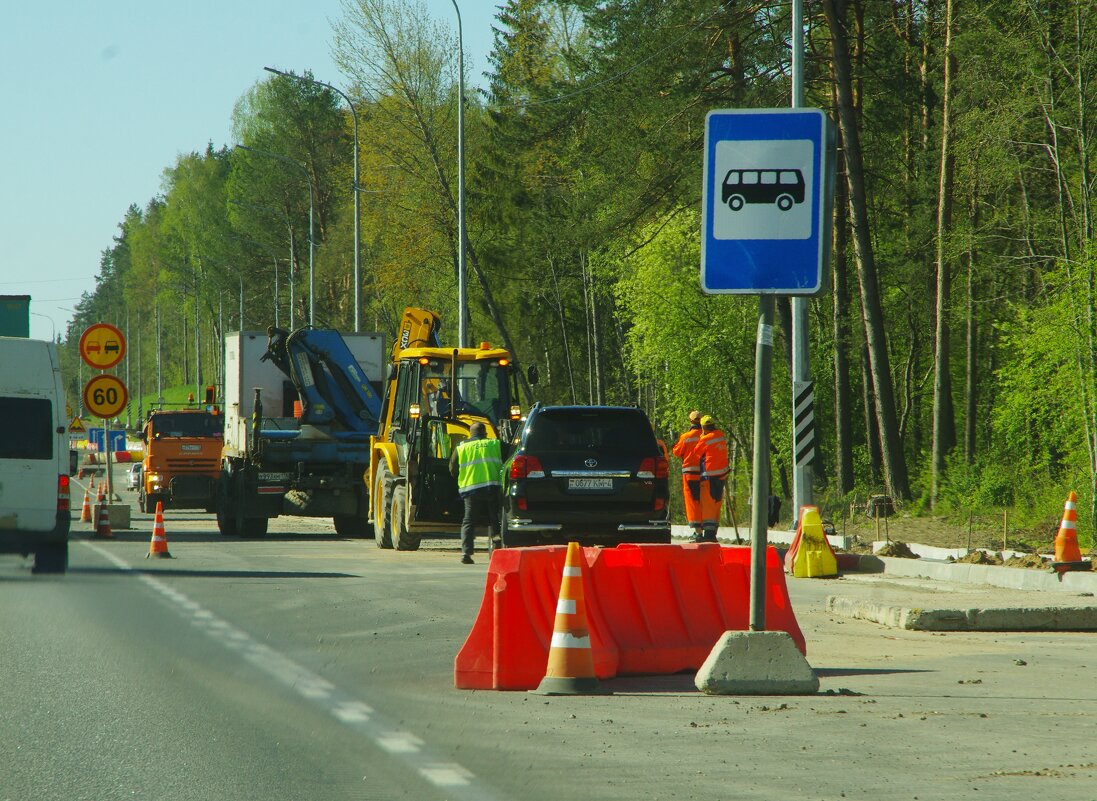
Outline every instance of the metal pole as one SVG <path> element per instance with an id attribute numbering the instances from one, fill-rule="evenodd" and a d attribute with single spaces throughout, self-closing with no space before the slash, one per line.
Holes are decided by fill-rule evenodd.
<path id="1" fill-rule="evenodd" d="M 274 265 L 274 274 L 275 278 L 274 289 L 274 323 L 275 327 L 280 327 L 279 322 L 279 277 L 278 258 L 272 254 L 272 257 Z"/>
<path id="2" fill-rule="evenodd" d="M 244 293 L 243 276 L 241 272 L 239 278 L 239 329 L 242 333 L 244 329 Z"/>
<path id="3" fill-rule="evenodd" d="M 808 299 L 794 296 L 791 300 L 792 339 L 793 418 L 794 422 L 793 441 L 793 513 L 794 529 L 799 520 L 800 508 L 813 503 L 812 463 L 814 459 L 813 388 L 811 382 L 809 359 Z M 804 103 L 804 45 L 803 0 L 793 0 L 791 48 L 792 79 L 791 106 L 800 109 Z"/>
<path id="4" fill-rule="evenodd" d="M 464 104 L 465 98 L 463 56 L 463 40 L 461 14 L 456 0 L 451 0 L 457 14 L 458 28 L 459 62 L 458 131 L 458 216 L 459 238 L 458 267 L 458 346 L 464 348 L 468 346 L 468 334 L 466 252 L 465 195 L 464 178 Z"/>
<path id="5" fill-rule="evenodd" d="M 131 385 L 130 368 L 130 353 L 131 349 L 127 344 L 125 360 L 125 371 L 126 377 L 125 382 L 128 393 Z M 132 397 L 128 397 L 126 408 L 127 428 L 132 428 Z M 127 343 L 131 342 L 130 335 L 130 319 L 128 309 L 126 315 L 126 329 L 125 334 Z"/>
<path id="6" fill-rule="evenodd" d="M 312 179 L 304 165 L 285 156 L 268 151 L 250 147 L 242 144 L 237 144 L 235 148 L 277 159 L 293 165 L 302 170 L 305 176 L 309 191 L 309 320 L 309 325 L 314 325 L 315 317 L 315 284 L 314 261 L 315 242 L 314 225 L 314 197 Z"/>
<path id="7" fill-rule="evenodd" d="M 358 115 L 355 106 L 345 93 L 333 85 L 313 78 L 264 66 L 264 70 L 281 76 L 311 83 L 325 87 L 340 95 L 347 104 L 352 114 L 354 147 L 353 161 L 352 191 L 354 203 L 354 270 L 353 274 L 354 296 L 354 332 L 360 332 L 360 245 L 361 241 L 360 230 L 359 165 Z M 310 324 L 313 322 L 310 305 Z"/>
<path id="8" fill-rule="evenodd" d="M 157 402 L 163 401 L 162 388 L 162 361 L 161 338 L 161 318 L 159 301 L 157 298 L 156 305 L 156 351 L 157 379 Z"/>
<path id="9" fill-rule="evenodd" d="M 769 472 L 770 418 L 773 349 L 773 327 L 775 300 L 773 295 L 764 294 L 759 297 L 759 319 L 757 331 L 755 384 L 752 506 L 749 628 L 753 631 L 765 631 L 766 572 L 765 567 L 768 542 L 768 505 L 770 478 Z"/>
<path id="10" fill-rule="evenodd" d="M 295 302 L 296 261 L 295 240 L 295 236 L 292 226 L 290 226 L 290 250 L 289 281 L 290 286 L 289 295 L 289 328 L 292 330 L 294 326 Z"/>

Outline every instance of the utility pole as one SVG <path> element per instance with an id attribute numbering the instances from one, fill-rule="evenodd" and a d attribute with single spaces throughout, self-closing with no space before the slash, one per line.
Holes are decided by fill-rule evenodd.
<path id="1" fill-rule="evenodd" d="M 793 529 L 798 525 L 801 507 L 813 504 L 813 463 L 815 454 L 814 435 L 814 388 L 811 379 L 809 357 L 808 306 L 810 299 L 803 297 L 791 297 L 792 334 L 793 464 Z M 791 48 L 792 79 L 791 106 L 796 109 L 804 107 L 804 43 L 803 0 L 792 0 L 792 25 Z M 828 219 L 825 224 L 832 224 Z"/>

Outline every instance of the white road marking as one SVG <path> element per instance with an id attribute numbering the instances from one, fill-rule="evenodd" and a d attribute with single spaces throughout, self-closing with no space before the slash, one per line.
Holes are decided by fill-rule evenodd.
<path id="1" fill-rule="evenodd" d="M 81 539 L 81 543 L 120 569 L 131 573 L 171 604 L 182 617 L 230 650 L 240 653 L 245 660 L 267 675 L 326 711 L 348 728 L 365 737 L 378 747 L 400 759 L 407 767 L 435 787 L 445 789 L 448 798 L 460 801 L 503 801 L 502 797 L 486 785 L 476 781 L 474 775 L 458 763 L 441 761 L 418 736 L 393 726 L 376 712 L 372 706 L 342 690 L 312 671 L 253 638 L 245 632 L 217 616 L 180 592 L 152 576 L 143 573 L 108 551 L 90 542 Z"/>

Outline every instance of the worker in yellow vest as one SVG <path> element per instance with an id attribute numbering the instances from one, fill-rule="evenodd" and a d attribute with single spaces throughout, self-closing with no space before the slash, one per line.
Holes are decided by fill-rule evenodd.
<path id="1" fill-rule="evenodd" d="M 485 424 L 475 421 L 470 427 L 470 437 L 457 445 L 450 459 L 450 471 L 457 479 L 459 492 L 464 502 L 464 514 L 461 527 L 462 564 L 473 564 L 474 540 L 476 523 L 486 521 L 493 542 L 499 542 L 499 492 L 501 485 L 502 457 L 501 444 L 498 439 L 487 438 Z"/>

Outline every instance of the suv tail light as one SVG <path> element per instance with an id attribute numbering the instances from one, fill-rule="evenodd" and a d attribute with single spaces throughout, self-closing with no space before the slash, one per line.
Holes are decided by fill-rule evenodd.
<path id="1" fill-rule="evenodd" d="M 668 462 L 665 458 L 661 457 L 650 457 L 644 458 L 641 462 L 637 472 L 637 478 L 650 480 L 655 479 L 664 479 L 668 477 Z"/>
<path id="2" fill-rule="evenodd" d="M 61 473 L 58 478 L 57 511 L 62 512 L 70 510 L 70 476 Z"/>
<path id="3" fill-rule="evenodd" d="M 536 478 L 543 478 L 545 475 L 542 465 L 537 457 L 520 454 L 515 456 L 511 464 L 509 479 Z"/>

